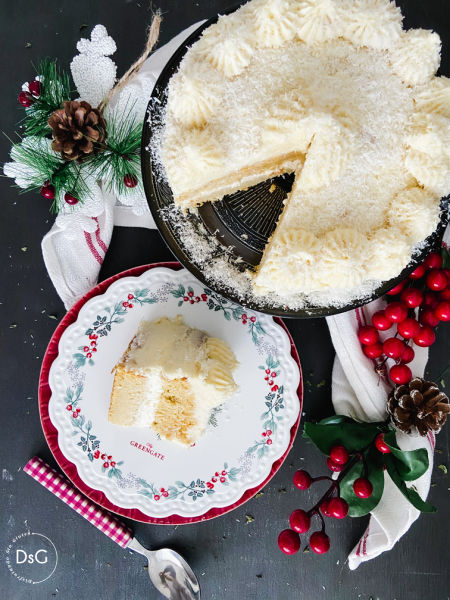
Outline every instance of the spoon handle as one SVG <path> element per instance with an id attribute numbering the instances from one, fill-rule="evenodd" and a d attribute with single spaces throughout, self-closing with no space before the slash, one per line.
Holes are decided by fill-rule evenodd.
<path id="1" fill-rule="evenodd" d="M 23 471 L 29 475 L 82 516 L 120 546 L 125 549 L 133 538 L 131 530 L 128 528 L 109 512 L 101 508 L 76 489 L 65 476 L 61 475 L 40 458 L 35 456 L 24 466 Z"/>

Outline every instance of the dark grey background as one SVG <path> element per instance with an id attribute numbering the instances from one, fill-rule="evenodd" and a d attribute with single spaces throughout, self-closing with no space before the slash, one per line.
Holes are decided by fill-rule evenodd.
<path id="1" fill-rule="evenodd" d="M 144 571 L 144 561 L 137 555 L 122 550 L 21 471 L 27 460 L 36 453 L 55 466 L 41 430 L 37 402 L 38 375 L 45 348 L 64 309 L 46 273 L 40 251 L 40 241 L 53 222 L 47 202 L 36 193 L 19 195 L 7 179 L 1 179 L 1 247 L 2 281 L 0 290 L 1 346 L 1 452 L 0 600 L 47 599 L 143 600 L 157 597 Z M 149 546 L 169 545 L 183 553 L 199 576 L 205 599 L 267 600 L 320 599 L 444 600 L 449 597 L 448 508 L 450 480 L 436 465 L 449 463 L 449 426 L 439 436 L 430 500 L 438 507 L 438 514 L 422 516 L 392 551 L 350 573 L 346 561 L 347 555 L 365 528 L 365 518 L 328 523 L 332 546 L 328 555 L 299 554 L 289 558 L 280 553 L 275 542 L 292 509 L 310 504 L 318 492 L 296 493 L 290 480 L 295 469 L 305 465 L 314 475 L 325 471 L 325 459 L 299 436 L 285 464 L 260 496 L 227 515 L 202 524 L 176 527 L 133 524 L 139 541 Z M 145 27 L 150 18 L 147 1 L 103 0 L 0 0 L 1 129 L 11 135 L 21 115 L 16 99 L 22 82 L 34 76 L 30 62 L 45 56 L 58 57 L 67 68 L 79 37 L 88 35 L 94 24 L 103 23 L 119 45 L 115 58 L 121 74 L 140 52 L 145 41 Z M 331 415 L 330 385 L 333 351 L 324 319 L 288 322 L 301 356 L 305 380 L 304 409 L 309 420 Z M 7 571 L 3 554 L 12 537 L 29 529 L 50 536 L 59 551 L 59 565 L 49 581 L 35 586 L 19 582 Z M 135 265 L 172 259 L 157 231 L 116 228 L 101 274 L 102 279 Z M 407 25 L 437 29 L 443 40 L 442 74 L 450 75 L 450 17 L 448 0 L 404 0 L 403 4 Z M 160 40 L 162 44 L 188 25 L 231 6 L 232 0 L 159 0 L 164 16 Z M 449 362 L 449 327 L 441 324 L 428 367 L 428 377 L 437 379 Z M 0 162 L 7 160 L 9 141 L 0 137 Z M 254 521 L 246 525 L 246 515 L 253 515 Z"/>

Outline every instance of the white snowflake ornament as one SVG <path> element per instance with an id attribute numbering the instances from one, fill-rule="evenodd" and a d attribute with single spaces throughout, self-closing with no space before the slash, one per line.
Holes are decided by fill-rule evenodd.
<path id="1" fill-rule="evenodd" d="M 91 40 L 83 38 L 77 43 L 77 49 L 80 53 L 74 57 L 70 65 L 72 76 L 78 92 L 81 99 L 87 101 L 94 107 L 98 106 L 114 85 L 116 78 L 117 67 L 110 57 L 117 49 L 116 44 L 112 37 L 108 35 L 106 28 L 100 24 L 95 26 L 91 33 Z"/>

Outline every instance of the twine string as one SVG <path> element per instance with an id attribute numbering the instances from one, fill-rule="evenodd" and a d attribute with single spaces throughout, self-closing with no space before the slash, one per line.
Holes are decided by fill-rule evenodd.
<path id="1" fill-rule="evenodd" d="M 110 101 L 114 94 L 121 90 L 139 71 L 158 41 L 161 22 L 162 18 L 159 11 L 155 13 L 155 14 L 150 25 L 146 44 L 142 54 L 129 68 L 107 95 L 100 103 L 98 107 L 99 111 L 102 113 Z"/>

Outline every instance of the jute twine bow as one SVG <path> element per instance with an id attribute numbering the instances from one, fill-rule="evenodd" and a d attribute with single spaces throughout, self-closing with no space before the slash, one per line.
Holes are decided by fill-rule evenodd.
<path id="1" fill-rule="evenodd" d="M 143 53 L 129 68 L 107 95 L 100 103 L 98 107 L 99 111 L 102 113 L 110 101 L 114 94 L 121 90 L 139 71 L 153 49 L 157 42 L 159 37 L 160 26 L 162 21 L 161 13 L 157 11 L 153 18 L 149 28 L 148 37 Z"/>

